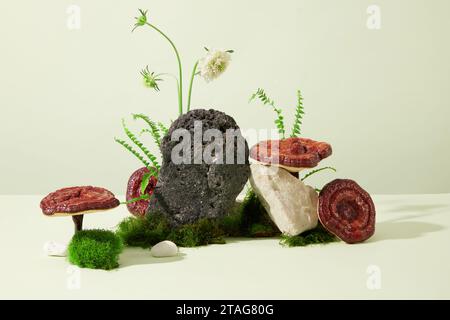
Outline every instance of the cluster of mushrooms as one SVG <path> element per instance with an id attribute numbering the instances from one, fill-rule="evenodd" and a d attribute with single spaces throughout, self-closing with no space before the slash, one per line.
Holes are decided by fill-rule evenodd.
<path id="1" fill-rule="evenodd" d="M 307 203 L 293 216 L 271 217 L 282 232 L 291 235 L 296 235 L 313 228 L 317 225 L 317 220 L 330 232 L 347 243 L 355 243 L 365 241 L 373 235 L 375 230 L 375 206 L 369 194 L 354 181 L 349 179 L 337 179 L 325 185 L 318 195 L 311 187 L 305 186 L 299 178 L 299 170 L 316 167 L 321 160 L 328 157 L 332 154 L 332 148 L 328 143 L 315 141 L 310 139 L 293 137 L 288 139 L 262 141 L 252 147 L 250 151 L 250 156 L 255 163 L 283 171 L 277 172 L 278 176 L 285 177 L 287 171 L 298 180 L 287 185 L 291 188 L 298 188 L 298 194 L 294 194 Z M 303 219 L 309 222 L 289 230 L 289 223 L 285 222 L 290 219 Z M 274 204 L 267 201 L 261 201 L 270 215 Z M 273 181 L 273 193 L 280 192 L 279 188 L 286 186 Z M 254 181 L 256 177 L 252 177 L 251 182 L 254 189 L 259 188 Z M 289 198 L 277 197 L 285 201 L 293 201 Z M 266 171 L 262 174 L 275 174 L 274 171 Z M 303 211 L 305 207 L 307 212 Z"/>
<path id="2" fill-rule="evenodd" d="M 337 179 L 329 183 L 318 193 L 312 188 L 303 184 L 299 177 L 299 172 L 304 169 L 316 167 L 321 160 L 329 157 L 332 153 L 332 148 L 328 143 L 315 141 L 310 139 L 293 137 L 281 140 L 269 140 L 260 142 L 251 148 L 250 157 L 262 167 L 269 168 L 263 174 L 274 174 L 270 169 L 278 169 L 278 175 L 290 177 L 292 183 L 287 185 L 290 188 L 296 188 L 294 193 L 290 192 L 291 198 L 278 197 L 277 200 L 288 202 L 302 202 L 299 208 L 300 212 L 296 212 L 290 217 L 281 212 L 281 216 L 273 216 L 275 211 L 271 207 L 276 205 L 265 200 L 263 195 L 258 192 L 253 169 L 250 180 L 255 191 L 274 222 L 281 232 L 290 235 L 296 235 L 317 226 L 318 221 L 330 232 L 347 243 L 355 243 L 365 241 L 373 235 L 375 230 L 375 207 L 370 195 L 355 182 L 348 179 Z M 85 214 L 100 213 L 121 205 L 113 193 L 103 188 L 90 186 L 64 188 L 51 193 L 41 201 L 40 206 L 45 216 L 54 217 L 72 217 L 75 227 L 75 232 L 82 230 L 83 218 Z M 140 183 L 144 174 L 148 171 L 145 167 L 134 172 L 128 184 L 127 199 L 138 196 Z M 129 211 L 137 216 L 144 216 L 148 203 L 147 199 L 128 204 Z M 146 192 L 150 194 L 156 184 L 156 178 L 150 182 Z M 273 192 L 281 191 L 276 185 Z M 283 203 L 287 207 L 292 203 Z"/>

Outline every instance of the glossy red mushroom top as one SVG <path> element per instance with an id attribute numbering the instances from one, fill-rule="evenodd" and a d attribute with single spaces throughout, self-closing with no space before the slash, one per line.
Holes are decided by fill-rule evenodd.
<path id="1" fill-rule="evenodd" d="M 117 207 L 120 203 L 118 199 L 116 199 L 113 193 L 103 188 L 90 186 L 81 186 L 77 187 L 70 187 L 61 189 L 51 193 L 44 198 L 40 203 L 40 207 L 45 215 L 51 216 L 56 215 L 71 215 L 82 214 L 86 211 L 95 210 L 104 210 Z"/>
<path id="2" fill-rule="evenodd" d="M 291 137 L 283 140 L 272 140 L 262 141 L 252 147 L 250 151 L 250 157 L 265 164 L 280 165 L 287 167 L 300 168 L 311 168 L 316 166 L 323 159 L 331 155 L 332 153 L 332 148 L 328 143 L 315 141 L 310 139 L 304 138 Z"/>
<path id="3" fill-rule="evenodd" d="M 127 187 L 126 198 L 127 204 L 127 208 L 130 213 L 136 216 L 145 216 L 148 206 L 150 201 L 145 199 L 133 202 L 128 202 L 135 198 L 142 196 L 141 191 L 141 185 L 144 175 L 150 172 L 146 167 L 144 167 L 137 170 L 133 173 L 129 179 Z M 154 189 L 157 183 L 157 177 L 151 176 L 148 184 L 145 190 L 144 194 L 148 195 L 152 195 Z M 153 170 L 157 170 L 154 167 Z"/>
<path id="4" fill-rule="evenodd" d="M 375 220 L 376 212 L 374 203 L 369 193 L 359 186 L 355 181 L 348 179 L 336 179 L 324 186 L 320 193 L 318 209 L 319 220 L 326 229 L 348 243 L 355 243 L 364 241 L 371 237 L 375 231 Z"/>

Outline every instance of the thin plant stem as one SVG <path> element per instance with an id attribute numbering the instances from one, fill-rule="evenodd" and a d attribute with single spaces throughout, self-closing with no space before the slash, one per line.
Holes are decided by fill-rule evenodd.
<path id="1" fill-rule="evenodd" d="M 337 170 L 333 167 L 321 167 L 323 168 L 316 169 L 309 172 L 300 180 L 303 181 L 312 175 L 321 171 L 326 170 L 330 170 L 336 172 Z"/>
<path id="2" fill-rule="evenodd" d="M 199 62 L 200 61 L 196 61 L 193 68 L 190 81 L 188 94 L 187 111 L 188 112 L 190 111 L 191 101 L 191 97 L 193 84 L 196 73 L 197 75 L 197 70 L 196 72 Z"/>
<path id="3" fill-rule="evenodd" d="M 179 114 L 182 115 L 183 113 L 183 100 L 182 96 L 183 92 L 182 87 L 182 65 L 180 56 L 178 51 L 175 45 L 171 39 L 163 32 L 160 29 L 153 25 L 147 22 L 146 24 L 155 30 L 168 40 L 172 47 L 175 53 L 177 59 L 179 72 L 178 94 Z"/>

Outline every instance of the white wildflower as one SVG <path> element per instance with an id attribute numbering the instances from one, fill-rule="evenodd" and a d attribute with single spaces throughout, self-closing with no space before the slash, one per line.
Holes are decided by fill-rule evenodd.
<path id="1" fill-rule="evenodd" d="M 215 79 L 221 75 L 227 68 L 231 60 L 231 50 L 226 51 L 218 50 L 208 50 L 207 55 L 199 61 L 199 71 L 201 76 L 208 82 Z"/>

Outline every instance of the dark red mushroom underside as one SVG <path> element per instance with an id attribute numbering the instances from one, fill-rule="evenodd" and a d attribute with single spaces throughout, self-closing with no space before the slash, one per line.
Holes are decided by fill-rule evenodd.
<path id="1" fill-rule="evenodd" d="M 141 196 L 141 184 L 143 177 L 146 173 L 150 173 L 148 168 L 144 167 L 135 171 L 130 177 L 128 182 L 126 196 L 126 200 L 129 201 L 133 199 Z M 144 216 L 147 210 L 149 204 L 149 200 L 142 199 L 138 201 L 132 202 L 127 204 L 127 208 L 130 213 L 136 216 Z M 151 195 L 157 183 L 156 177 L 151 176 L 150 180 L 144 193 L 145 194 Z"/>
<path id="2" fill-rule="evenodd" d="M 252 147 L 250 151 L 250 157 L 260 162 L 270 164 L 277 164 L 292 167 L 301 167 L 308 168 L 315 167 L 323 159 L 331 155 L 332 151 L 331 145 L 324 142 L 320 142 L 305 138 L 299 138 L 293 137 L 281 140 L 272 140 L 262 141 Z"/>
<path id="3" fill-rule="evenodd" d="M 320 192 L 318 209 L 319 219 L 323 226 L 329 231 L 347 243 L 355 243 L 365 241 L 373 235 L 375 230 L 375 217 L 376 213 L 374 204 L 369 194 L 354 181 L 347 179 L 336 179 L 325 186 Z"/>
<path id="4" fill-rule="evenodd" d="M 49 194 L 41 201 L 40 206 L 45 215 L 52 215 L 56 213 L 66 213 L 70 214 L 75 213 L 92 210 L 102 210 L 114 208 L 120 205 L 119 200 L 115 198 L 114 194 L 104 188 L 89 186 L 80 186 L 78 187 L 70 187 L 61 189 Z"/>

